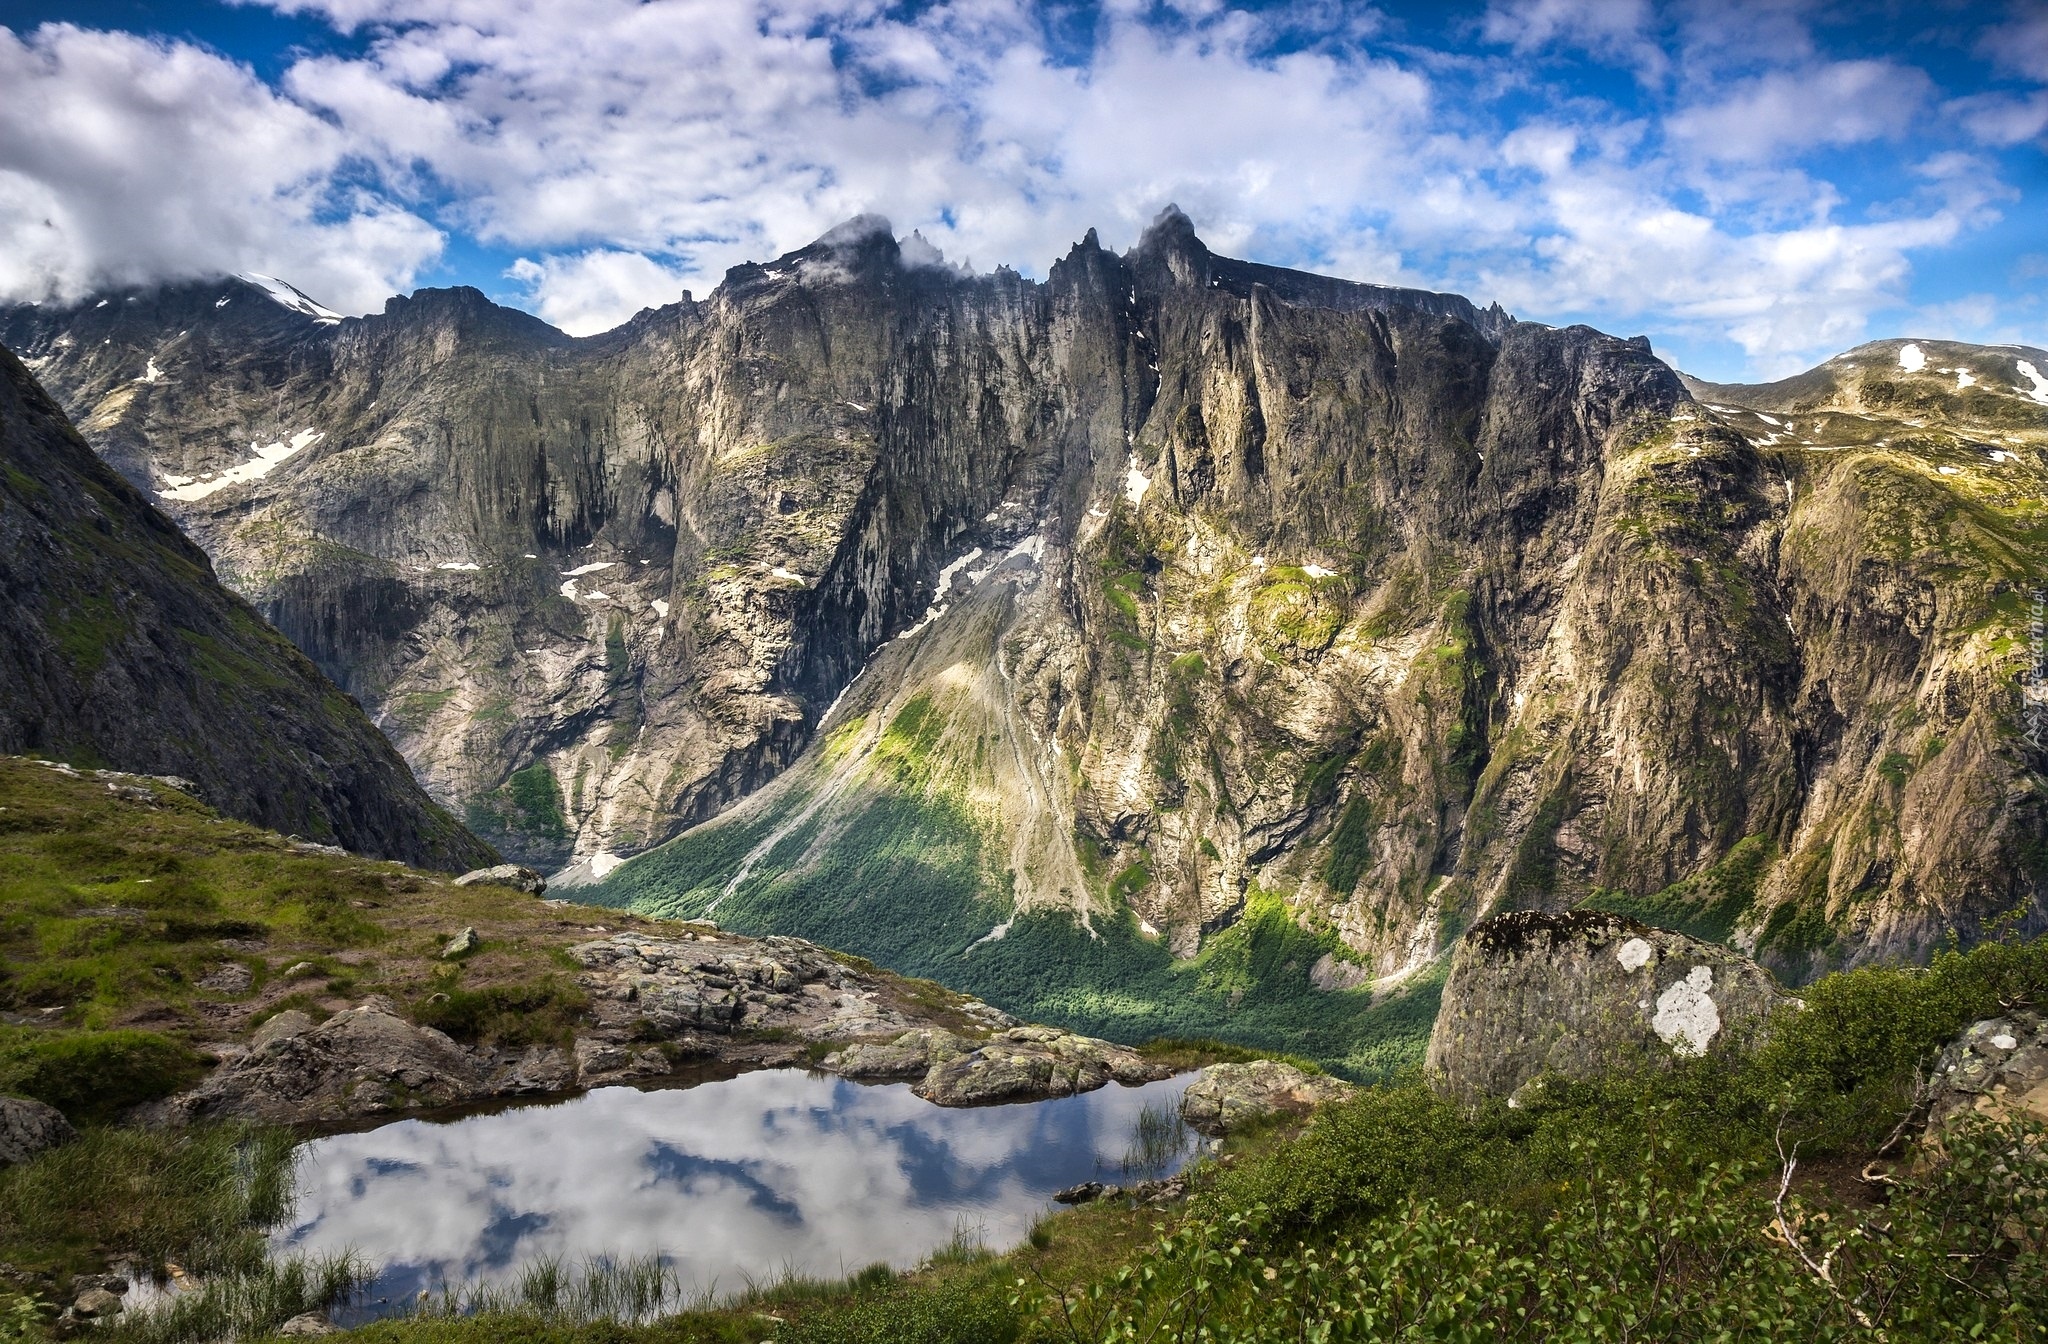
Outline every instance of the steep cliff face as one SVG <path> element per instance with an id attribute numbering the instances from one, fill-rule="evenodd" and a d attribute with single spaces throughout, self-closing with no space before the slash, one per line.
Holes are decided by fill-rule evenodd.
<path id="1" fill-rule="evenodd" d="M 218 584 L 205 556 L 131 486 L 96 457 L 17 359 L 0 349 L 0 753 L 46 754 L 77 764 L 187 777 L 203 797 L 227 814 L 364 853 L 457 870 L 490 860 L 489 851 L 419 790 L 403 762 L 354 704 L 244 602 Z"/>
<path id="2" fill-rule="evenodd" d="M 231 579 L 376 712 L 430 786 L 522 858 L 579 859 L 598 896 L 784 929 L 952 978 L 1039 1017 L 1050 965 L 1077 1020 L 1106 1032 L 1116 1011 L 1082 984 L 1134 975 L 1243 1013 L 1275 976 L 1337 994 L 1430 986 L 1456 933 L 1488 910 L 1597 904 L 1735 940 L 1795 979 L 1827 962 L 1915 951 L 2004 913 L 2043 924 L 2043 754 L 2025 735 L 2026 594 L 2044 585 L 2040 470 L 2048 413 L 1997 351 L 1938 428 L 1902 376 L 1820 415 L 1833 435 L 1802 443 L 1761 389 L 1692 391 L 1641 342 L 1522 323 L 1454 297 L 1351 284 L 1214 257 L 1173 210 L 1125 257 L 1085 239 L 1039 283 L 909 263 L 881 221 L 865 220 L 604 336 L 575 342 L 467 292 L 423 292 L 366 321 L 326 321 L 237 282 L 0 318 L 120 462 L 150 478 Z M 1042 912 L 1076 913 L 1095 941 L 1044 941 Z M 611 874 L 614 859 L 716 816 L 659 854 Z M 1124 961 L 1082 968 L 1105 939 Z M 1996 457 L 1968 436 L 1997 421 Z"/>

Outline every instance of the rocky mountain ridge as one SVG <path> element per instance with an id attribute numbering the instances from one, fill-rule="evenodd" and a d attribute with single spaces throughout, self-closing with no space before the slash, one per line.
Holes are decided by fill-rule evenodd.
<path id="1" fill-rule="evenodd" d="M 0 752 L 58 756 L 74 763 L 189 779 L 198 793 L 226 814 L 369 854 L 454 870 L 490 860 L 491 852 L 420 791 L 405 764 L 355 703 L 215 577 L 206 556 L 132 486 L 98 459 L 19 361 L 0 349 Z"/>
<path id="2" fill-rule="evenodd" d="M 580 861 L 599 898 L 790 929 L 877 955 L 908 920 L 929 966 L 997 955 L 1019 914 L 1058 910 L 1189 956 L 1267 897 L 1330 939 L 1313 978 L 1326 991 L 1427 981 L 1455 933 L 1487 910 L 1596 904 L 1738 942 L 1795 979 L 1827 963 L 1918 953 L 2000 916 L 2042 926 L 2048 818 L 2025 678 L 2027 597 L 2043 586 L 2042 458 L 2048 419 L 2016 365 L 2048 354 L 1869 346 L 1813 375 L 1835 391 L 1691 387 L 1638 341 L 1520 322 L 1454 297 L 1351 284 L 1214 257 L 1173 210 L 1121 258 L 1084 239 L 1039 282 L 916 264 L 870 219 L 599 337 L 575 341 L 467 291 L 424 291 L 370 319 L 324 322 L 233 281 L 0 315 L 0 337 L 35 359 L 109 459 L 159 488 L 234 584 L 375 711 L 430 787 L 518 857 Z M 716 816 L 656 856 L 613 872 L 617 858 Z M 1835 398 L 1793 433 L 1786 396 Z"/>

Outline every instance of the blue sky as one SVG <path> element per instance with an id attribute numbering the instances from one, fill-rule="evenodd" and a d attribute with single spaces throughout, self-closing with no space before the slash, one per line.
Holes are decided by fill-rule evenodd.
<path id="1" fill-rule="evenodd" d="M 1843 4 L 1779 0 L 1479 0 L 1447 5 L 1293 3 L 796 0 L 275 0 L 247 4 L 0 1 L 0 299 L 66 299 L 100 286 L 251 269 L 284 276 L 336 309 L 361 312 L 420 284 L 468 283 L 581 334 L 717 281 L 727 266 L 797 247 L 848 215 L 876 211 L 981 271 L 1002 263 L 1037 276 L 1091 225 L 1120 248 L 1169 200 L 1182 205 L 1217 251 L 1368 280 L 1455 290 L 1534 319 L 1645 334 L 1678 366 L 1717 379 L 1777 377 L 1866 339 L 1892 335 L 2048 343 L 2048 0 Z"/>

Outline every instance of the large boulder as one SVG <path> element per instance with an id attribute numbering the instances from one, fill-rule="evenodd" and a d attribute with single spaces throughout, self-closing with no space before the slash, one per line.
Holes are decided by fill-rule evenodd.
<path id="1" fill-rule="evenodd" d="M 0 1097 L 0 1168 L 24 1162 L 75 1137 L 75 1132 L 61 1111 L 42 1102 L 18 1097 Z"/>
<path id="2" fill-rule="evenodd" d="M 1928 1122 L 1931 1131 L 1939 1131 L 1964 1116 L 1977 1113 L 1999 1120 L 2016 1115 L 2048 1123 L 2048 1019 L 2036 1012 L 2016 1012 L 2010 1015 L 1976 1022 L 1946 1047 L 1938 1058 L 1929 1083 Z"/>
<path id="3" fill-rule="evenodd" d="M 865 1080 L 922 1079 L 934 1064 L 972 1051 L 976 1045 L 948 1031 L 934 1028 L 913 1030 L 884 1043 L 857 1043 L 826 1055 L 819 1065 L 822 1069 L 845 1077 Z"/>
<path id="4" fill-rule="evenodd" d="M 1486 1098 L 1508 1098 L 1545 1074 L 1587 1080 L 1613 1071 L 1662 1065 L 1715 1052 L 1747 1050 L 1761 1039 L 1772 1013 L 1790 1001 L 1766 970 L 1730 949 L 1603 912 L 1575 911 L 1562 914 L 1514 912 L 1483 920 L 1466 933 L 1454 953 L 1439 1016 L 1429 1042 L 1426 1070 L 1438 1088 L 1470 1104 Z"/>
<path id="5" fill-rule="evenodd" d="M 260 1044 L 222 1066 L 198 1088 L 174 1101 L 173 1116 L 189 1121 L 237 1118 L 277 1123 L 337 1122 L 408 1109 L 444 1106 L 470 1100 L 486 1092 L 485 1082 L 468 1053 L 443 1033 L 408 1022 L 389 999 L 374 996 L 316 1026 L 302 1014 L 281 1014 L 259 1031 Z"/>
<path id="6" fill-rule="evenodd" d="M 483 884 L 505 886 L 536 896 L 543 894 L 548 884 L 539 872 L 531 868 L 513 864 L 501 864 L 466 872 L 453 880 L 456 886 L 467 886 Z"/>
<path id="7" fill-rule="evenodd" d="M 1193 1130 L 1215 1137 L 1261 1118 L 1280 1114 L 1305 1115 L 1321 1105 L 1351 1096 L 1356 1089 L 1339 1079 L 1306 1073 L 1295 1066 L 1272 1060 L 1207 1066 L 1182 1095 L 1179 1114 Z"/>

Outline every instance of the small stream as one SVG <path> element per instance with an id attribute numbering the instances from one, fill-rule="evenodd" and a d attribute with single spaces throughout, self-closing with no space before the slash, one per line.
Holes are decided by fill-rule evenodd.
<path id="1" fill-rule="evenodd" d="M 1171 1113 L 1192 1076 L 1033 1103 L 969 1109 L 938 1108 L 913 1095 L 907 1084 L 868 1085 L 786 1068 L 669 1090 L 602 1089 L 568 1100 L 438 1123 L 416 1120 L 311 1141 L 304 1149 L 295 1222 L 273 1239 L 280 1253 L 355 1251 L 381 1270 L 368 1295 L 369 1314 L 380 1314 L 451 1286 L 506 1281 L 528 1263 L 551 1257 L 573 1266 L 601 1257 L 660 1256 L 688 1292 L 726 1294 L 789 1274 L 837 1278 L 879 1261 L 907 1269 L 960 1236 L 999 1251 L 1020 1243 L 1058 1189 L 1090 1179 L 1118 1182 L 1170 1174 L 1191 1154 L 1185 1144 L 1132 1171 L 1141 1113 Z"/>

